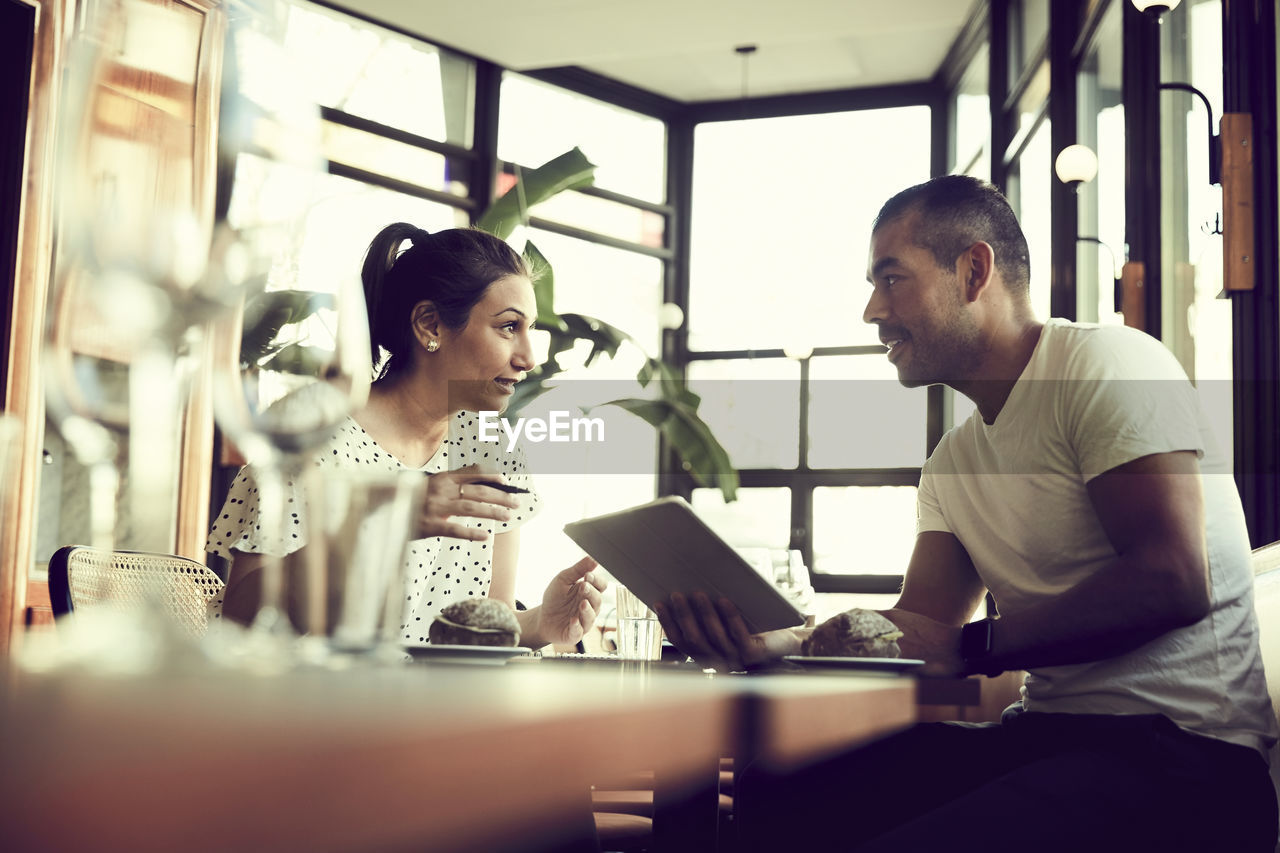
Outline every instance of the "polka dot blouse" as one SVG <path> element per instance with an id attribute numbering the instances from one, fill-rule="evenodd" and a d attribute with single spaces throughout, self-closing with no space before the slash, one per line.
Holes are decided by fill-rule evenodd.
<path id="1" fill-rule="evenodd" d="M 411 540 L 406 558 L 405 617 L 401 632 L 404 640 L 413 644 L 426 642 L 427 630 L 436 614 L 450 603 L 470 597 L 486 597 L 490 587 L 493 550 L 493 540 L 477 542 L 440 537 Z M 205 550 L 233 561 L 235 552 L 290 554 L 306 543 L 306 513 L 300 484 L 286 481 L 285 498 L 289 503 L 282 538 L 271 543 L 258 527 L 258 489 L 248 468 L 240 470 L 208 537 Z M 479 442 L 476 414 L 462 411 L 453 418 L 448 435 L 434 455 L 419 470 L 429 474 L 452 470 L 476 463 L 487 463 L 499 469 L 510 484 L 533 489 L 521 449 L 508 453 L 504 443 Z M 319 453 L 314 464 L 324 469 L 401 471 L 407 468 L 372 439 L 354 419 L 348 418 Z M 534 493 L 516 496 L 522 501 L 507 523 L 483 519 L 459 519 L 498 534 L 517 528 L 537 512 L 541 499 Z"/>

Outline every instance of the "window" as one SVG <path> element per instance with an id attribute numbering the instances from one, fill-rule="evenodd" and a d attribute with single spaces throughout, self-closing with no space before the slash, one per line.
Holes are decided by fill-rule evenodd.
<path id="1" fill-rule="evenodd" d="M 1078 190 L 1078 234 L 1082 239 L 1077 242 L 1077 318 L 1084 322 L 1123 323 L 1123 316 L 1116 312 L 1115 283 L 1125 259 L 1125 126 L 1124 107 L 1121 97 L 1122 5 L 1112 3 L 1099 23 L 1094 41 L 1081 63 L 1077 80 L 1078 140 L 1095 151 L 1098 157 L 1098 173 L 1094 180 L 1081 185 Z"/>
<path id="2" fill-rule="evenodd" d="M 663 121 L 510 72 L 502 76 L 497 150 L 506 167 L 498 182 L 501 190 L 513 183 L 516 168 L 537 166 L 577 146 L 597 168 L 593 187 L 561 193 L 530 209 L 530 225 L 522 234 L 547 258 L 553 273 L 556 311 L 586 315 L 615 326 L 631 337 L 614 359 L 600 358 L 587 367 L 583 364 L 591 347 L 584 341 L 558 359 L 564 371 L 552 380 L 556 387 L 520 413 L 532 417 L 598 405 L 619 398 L 649 396 L 635 379 L 647 356 L 659 355 L 662 337 L 658 317 L 672 252 L 667 245 L 666 170 L 666 127 Z M 581 551 L 561 533 L 564 523 L 651 500 L 656 494 L 657 431 L 647 423 L 613 406 L 589 411 L 605 423 L 605 442 L 526 445 L 531 469 L 545 501 L 540 516 L 521 530 L 522 554 L 539 556 L 537 560 L 524 559 L 517 580 L 517 597 L 531 604 L 538 601 L 551 575 L 576 561 Z M 522 246 L 520 234 L 511 243 Z"/>
<path id="3" fill-rule="evenodd" d="M 930 405 L 940 406 L 942 397 L 922 389 L 903 389 L 885 358 L 874 327 L 861 321 L 869 291 L 865 279 L 871 224 L 881 205 L 894 194 L 931 176 L 931 109 L 922 105 L 702 123 L 695 127 L 688 327 L 690 385 L 703 399 L 702 411 L 741 472 L 742 500 L 725 508 L 710 490 L 693 491 L 694 507 L 736 547 L 802 550 L 819 591 L 884 592 L 896 585 L 907 562 L 894 556 L 869 558 L 866 542 L 849 530 L 902 532 L 894 546 L 910 552 L 914 538 L 914 488 L 929 445 L 925 429 Z M 868 561 L 880 566 L 881 577 L 865 580 Z M 855 505 L 861 515 L 855 525 L 842 511 Z"/>

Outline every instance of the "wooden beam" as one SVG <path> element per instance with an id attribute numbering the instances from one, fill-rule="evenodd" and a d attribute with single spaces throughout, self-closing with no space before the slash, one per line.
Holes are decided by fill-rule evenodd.
<path id="1" fill-rule="evenodd" d="M 1226 291 L 1252 291 L 1255 286 L 1256 257 L 1254 247 L 1254 187 L 1252 113 L 1225 113 L 1221 122 L 1223 211 L 1223 283 Z"/>

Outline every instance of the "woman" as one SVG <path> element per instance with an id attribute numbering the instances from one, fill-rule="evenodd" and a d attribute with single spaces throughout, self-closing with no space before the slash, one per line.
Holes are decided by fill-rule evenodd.
<path id="1" fill-rule="evenodd" d="M 513 606 L 519 526 L 538 510 L 537 494 L 510 495 L 485 483 L 505 483 L 530 487 L 522 453 L 479 441 L 475 412 L 504 410 L 516 385 L 535 364 L 530 335 L 537 312 L 531 273 L 524 259 L 501 240 L 478 229 L 454 229 L 430 234 L 403 222 L 384 227 L 368 248 L 362 271 L 370 325 L 373 367 L 378 372 L 366 406 L 339 428 L 317 458 L 316 465 L 334 469 L 420 470 L 430 474 L 417 537 L 410 544 L 407 560 L 406 617 L 401 633 L 405 643 L 425 643 L 429 625 L 440 610 L 454 601 L 485 595 Z M 246 468 L 234 482 L 222 514 L 213 527 L 206 549 L 232 560 L 222 612 L 230 618 L 247 623 L 256 612 L 263 552 L 291 553 L 301 541 L 290 532 L 272 548 L 256 529 L 257 494 Z M 594 622 L 605 584 L 586 557 L 551 580 L 539 606 L 517 613 L 523 646 L 576 643 Z"/>

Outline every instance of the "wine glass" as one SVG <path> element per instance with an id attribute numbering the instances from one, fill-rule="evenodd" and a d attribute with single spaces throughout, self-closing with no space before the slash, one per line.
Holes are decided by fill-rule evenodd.
<path id="1" fill-rule="evenodd" d="M 147 101 L 148 60 L 136 48 L 172 37 L 170 21 L 129 0 L 108 0 L 91 5 L 69 41 L 67 67 L 58 124 L 57 251 L 42 355 L 48 415 L 81 464 L 89 468 L 91 543 L 106 550 L 116 545 L 116 500 L 121 478 L 116 464 L 126 439 L 133 449 L 128 475 L 130 546 L 146 550 L 171 551 L 170 524 L 175 503 L 181 402 L 202 346 L 201 323 L 223 308 L 204 285 L 209 233 L 208 199 L 199 197 L 202 140 L 180 101 L 154 103 Z M 145 114 L 147 133 L 137 126 Z"/>
<path id="2" fill-rule="evenodd" d="M 230 188 L 216 214 L 207 275 L 221 292 L 238 294 L 239 307 L 213 324 L 212 379 L 214 415 L 224 433 L 244 456 L 258 491 L 260 537 L 269 544 L 284 538 L 286 487 L 298 479 L 314 453 L 367 397 L 371 376 L 368 322 L 355 259 L 344 274 L 324 254 L 325 235 L 308 226 L 325 164 L 320 155 L 319 112 L 288 51 L 289 6 L 281 2 L 239 0 L 228 5 L 229 31 L 219 146 L 220 173 Z M 296 638 L 285 608 L 282 554 L 266 553 L 262 570 L 262 599 L 250 629 L 249 648 L 262 657 L 287 658 Z"/>

